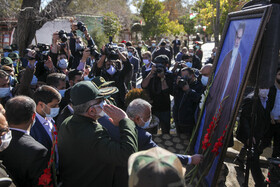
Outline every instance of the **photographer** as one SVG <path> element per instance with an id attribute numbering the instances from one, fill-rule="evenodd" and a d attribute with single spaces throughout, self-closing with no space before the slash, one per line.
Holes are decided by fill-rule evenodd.
<path id="1" fill-rule="evenodd" d="M 72 24 L 71 29 L 72 35 L 69 42 L 71 52 L 74 58 L 74 61 L 71 67 L 72 69 L 76 69 L 79 64 L 81 59 L 83 55 L 83 52 L 86 47 L 81 38 L 77 36 L 76 31 L 76 30 L 80 30 L 85 36 L 86 41 L 87 39 L 87 47 L 95 46 L 95 44 L 88 31 L 86 27 L 83 22 L 80 22 Z"/>
<path id="2" fill-rule="evenodd" d="M 167 71 L 167 67 L 169 60 L 169 58 L 165 55 L 161 55 L 157 57 L 156 57 L 154 61 L 154 63 L 157 65 L 153 65 L 151 70 L 147 77 L 143 80 L 141 85 L 143 89 L 147 89 L 148 92 L 151 100 L 152 100 L 152 113 L 158 117 L 160 121 L 160 124 L 162 131 L 163 134 L 169 134 L 170 128 L 170 117 L 171 113 L 170 109 L 171 105 L 170 100 L 170 95 L 172 94 L 173 90 L 173 86 L 174 78 L 173 74 Z"/>
<path id="3" fill-rule="evenodd" d="M 195 125 L 195 112 L 200 100 L 202 92 L 203 92 L 203 86 L 200 81 L 197 80 L 195 76 L 194 71 L 192 68 L 187 67 L 183 68 L 182 68 L 174 86 L 174 96 L 173 117 L 175 122 L 177 133 L 179 134 L 183 133 L 188 135 L 186 136 L 190 136 L 192 132 L 192 130 Z"/>
<path id="4" fill-rule="evenodd" d="M 54 66 L 62 73 L 66 74 L 68 68 L 72 67 L 72 66 L 74 58 L 71 53 L 69 45 L 67 41 L 67 39 L 66 34 L 61 34 L 65 32 L 66 31 L 61 30 L 61 31 L 53 33 L 51 49 L 49 54 L 52 59 Z"/>
<path id="5" fill-rule="evenodd" d="M 125 84 L 125 78 L 128 73 L 132 70 L 132 66 L 128 59 L 120 52 L 118 48 L 113 48 L 111 44 L 113 43 L 111 42 L 105 46 L 103 46 L 102 51 L 102 55 L 100 59 L 97 63 L 96 70 L 93 70 L 96 72 L 96 76 L 101 76 L 107 81 L 114 81 L 114 83 L 112 86 L 118 87 L 119 91 L 119 92 L 111 96 L 115 99 L 118 107 L 123 108 L 124 108 L 124 102 L 125 96 L 127 92 L 127 88 Z"/>
<path id="6" fill-rule="evenodd" d="M 58 72 L 53 63 L 52 59 L 49 55 L 49 46 L 44 44 L 37 44 L 37 46 L 30 47 L 33 49 L 31 49 L 29 48 L 25 50 L 26 55 L 25 56 L 26 59 L 28 60 L 27 67 L 31 67 L 35 69 L 36 70 L 34 74 L 35 75 L 37 80 L 36 81 L 46 82 L 46 78 L 48 74 Z"/>

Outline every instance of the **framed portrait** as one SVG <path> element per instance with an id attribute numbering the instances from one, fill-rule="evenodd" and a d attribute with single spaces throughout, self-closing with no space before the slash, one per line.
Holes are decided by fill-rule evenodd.
<path id="1" fill-rule="evenodd" d="M 208 84 L 201 107 L 197 125 L 193 135 L 195 139 L 191 141 L 193 153 L 204 154 L 204 162 L 198 166 L 198 170 L 196 178 L 202 178 L 202 184 L 199 186 L 215 186 L 218 178 L 219 174 L 232 133 L 239 107 L 252 67 L 255 63 L 255 59 L 259 49 L 263 34 L 271 13 L 271 6 L 264 6 L 266 7 L 257 8 L 230 13 L 227 18 L 219 48 L 213 67 L 212 79 Z"/>

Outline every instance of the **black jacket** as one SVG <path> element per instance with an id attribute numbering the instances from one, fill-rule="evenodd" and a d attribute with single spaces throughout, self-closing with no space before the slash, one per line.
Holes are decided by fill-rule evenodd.
<path id="1" fill-rule="evenodd" d="M 253 102 L 253 94 L 255 93 L 251 93 L 246 97 L 245 97 L 242 103 L 241 110 L 240 120 L 237 132 L 237 139 L 241 141 L 242 143 L 246 144 L 247 140 L 249 137 L 251 129 L 251 125 L 252 115 L 251 117 Z M 254 128 L 254 132 L 253 136 L 255 137 L 257 143 L 258 142 L 262 139 L 262 138 L 264 134 L 268 129 L 270 120 L 269 121 L 268 109 L 267 111 L 268 107 L 264 108 L 259 97 L 258 97 L 255 110 L 256 110 L 256 122 Z"/>
<path id="2" fill-rule="evenodd" d="M 174 94 L 173 93 L 174 74 L 167 72 L 165 74 L 166 80 L 167 86 L 168 84 L 168 89 L 162 90 L 160 77 L 156 76 L 155 76 L 151 78 L 147 88 L 150 98 L 152 101 L 152 110 L 153 112 L 157 112 L 170 111 L 170 95 Z"/>
<path id="3" fill-rule="evenodd" d="M 33 186 L 37 186 L 39 177 L 40 177 L 44 170 L 47 166 L 48 159 L 47 158 L 47 149 L 42 145 L 31 137 L 31 136 L 19 131 L 12 130 L 12 139 L 10 144 L 7 149 L 0 153 L 0 157 L 7 169 L 16 185 L 16 186 L 21 187 Z"/>
<path id="4" fill-rule="evenodd" d="M 173 117 L 176 123 L 181 124 L 195 124 L 195 112 L 200 101 L 204 88 L 200 81 L 196 80 L 190 84 L 190 89 L 188 92 L 184 92 L 176 83 L 174 86 L 174 100 L 173 113 Z"/>
<path id="5" fill-rule="evenodd" d="M 96 76 L 101 76 L 107 81 L 113 81 L 115 82 L 111 85 L 117 87 L 119 90 L 119 92 L 111 96 L 115 99 L 118 107 L 123 108 L 124 108 L 124 104 L 125 96 L 128 91 L 126 86 L 125 83 L 125 78 L 127 74 L 129 74 L 132 69 L 132 66 L 128 59 L 126 59 L 128 60 L 123 62 L 123 67 L 121 70 L 117 70 L 117 71 L 114 75 L 110 75 L 105 69 L 106 68 L 97 68 L 96 71 Z"/>

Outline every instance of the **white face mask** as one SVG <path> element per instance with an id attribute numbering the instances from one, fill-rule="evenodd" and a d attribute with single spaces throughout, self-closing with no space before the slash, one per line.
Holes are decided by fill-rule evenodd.
<path id="1" fill-rule="evenodd" d="M 209 78 L 203 75 L 202 74 L 201 81 L 204 86 L 206 86 L 208 82 L 208 80 Z"/>
<path id="2" fill-rule="evenodd" d="M 110 75 L 114 75 L 116 72 L 116 70 L 114 66 L 112 65 L 110 65 L 110 68 L 106 70 L 108 74 L 109 73 Z"/>
<path id="3" fill-rule="evenodd" d="M 143 59 L 143 63 L 146 65 L 150 63 L 151 62 L 147 59 Z"/>
<path id="4" fill-rule="evenodd" d="M 61 59 L 58 63 L 58 67 L 61 69 L 65 69 L 69 66 L 67 65 L 69 64 L 67 59 Z"/>
<path id="5" fill-rule="evenodd" d="M 5 135 L 1 136 L 1 140 L 2 142 L 0 146 L 0 152 L 1 152 L 6 149 L 9 145 L 12 139 L 12 135 L 10 130 L 9 133 L 8 131 Z"/>
<path id="6" fill-rule="evenodd" d="M 264 98 L 268 97 L 269 89 L 259 89 L 259 96 Z"/>
<path id="7" fill-rule="evenodd" d="M 193 53 L 189 53 L 190 57 L 191 56 L 195 55 Z"/>

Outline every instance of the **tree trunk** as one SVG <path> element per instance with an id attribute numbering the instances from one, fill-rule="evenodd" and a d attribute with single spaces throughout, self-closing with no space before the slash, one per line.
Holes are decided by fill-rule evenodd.
<path id="1" fill-rule="evenodd" d="M 71 2 L 73 0 L 54 0 L 49 3 L 45 8 L 45 9 L 40 12 L 40 10 L 41 0 L 23 0 L 20 12 L 18 16 L 18 22 L 16 32 L 16 38 L 15 40 L 19 48 L 20 55 L 22 56 L 25 49 L 30 45 L 32 41 L 35 36 L 37 30 L 41 28 L 46 22 L 54 19 L 58 17 L 63 15 L 67 7 Z"/>
<path id="2" fill-rule="evenodd" d="M 215 43 L 215 47 L 218 47 L 219 43 L 219 35 L 220 19 L 220 0 L 217 0 L 216 3 L 216 22 L 214 31 Z"/>

